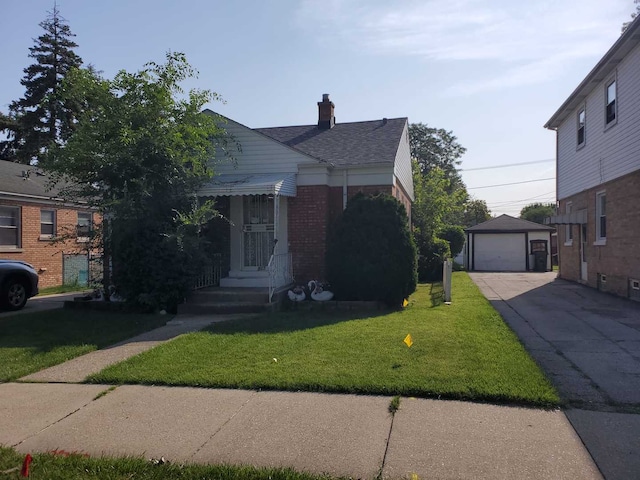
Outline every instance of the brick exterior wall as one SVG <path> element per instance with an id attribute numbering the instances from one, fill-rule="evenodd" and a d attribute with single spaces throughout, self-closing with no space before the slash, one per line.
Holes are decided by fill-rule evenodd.
<path id="1" fill-rule="evenodd" d="M 325 255 L 329 216 L 329 188 L 326 184 L 316 186 L 298 186 L 296 197 L 288 197 L 288 230 L 289 250 L 292 256 L 294 274 L 298 283 L 305 283 L 312 279 L 326 280 Z"/>
<path id="2" fill-rule="evenodd" d="M 39 287 L 42 288 L 61 285 L 63 281 L 63 253 L 79 253 L 84 247 L 83 243 L 78 243 L 74 238 L 63 242 L 55 242 L 49 239 L 45 239 L 40 237 L 41 227 L 41 210 L 55 210 L 56 234 L 61 235 L 69 231 L 74 231 L 77 224 L 77 212 L 87 210 L 67 208 L 60 208 L 54 205 L 7 201 L 3 200 L 0 205 L 5 206 L 14 206 L 20 207 L 20 230 L 21 248 L 15 249 L 0 246 L 0 258 L 12 260 L 19 260 L 27 262 L 34 266 L 39 275 Z M 93 218 L 94 226 L 99 217 L 94 213 Z"/>
<path id="3" fill-rule="evenodd" d="M 629 278 L 640 279 L 640 252 L 638 239 L 640 235 L 640 212 L 633 200 L 640 198 L 640 170 L 618 179 L 580 193 L 560 201 L 559 212 L 564 214 L 567 202 L 572 202 L 572 212 L 587 208 L 587 233 L 585 250 L 587 263 L 587 285 L 625 297 L 629 295 Z M 572 225 L 573 239 L 571 245 L 567 244 L 565 225 L 558 226 L 559 277 L 573 281 L 581 282 L 580 235 L 580 225 Z M 596 235 L 596 192 L 606 191 L 606 245 L 595 245 Z M 599 274 L 606 274 L 606 283 L 599 282 Z"/>
<path id="4" fill-rule="evenodd" d="M 312 279 L 326 281 L 326 269 L 325 258 L 327 246 L 327 240 L 331 230 L 331 226 L 343 210 L 343 192 L 342 187 L 329 187 L 325 185 L 317 186 L 297 186 L 297 197 L 288 197 L 288 210 L 289 250 L 292 254 L 293 267 L 296 280 L 299 284 L 306 283 Z M 349 199 L 360 192 L 367 194 L 387 193 L 397 197 L 393 187 L 388 184 L 378 186 L 348 186 L 347 193 Z M 403 191 L 399 191 L 402 198 L 410 205 L 410 201 Z"/>

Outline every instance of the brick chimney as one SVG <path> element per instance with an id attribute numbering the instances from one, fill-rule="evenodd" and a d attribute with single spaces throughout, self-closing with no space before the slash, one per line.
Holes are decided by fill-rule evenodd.
<path id="1" fill-rule="evenodd" d="M 322 98 L 322 102 L 318 102 L 318 109 L 319 113 L 318 122 L 318 128 L 322 130 L 329 129 L 335 126 L 335 120 L 334 111 L 335 105 L 329 99 L 329 94 L 323 94 Z"/>

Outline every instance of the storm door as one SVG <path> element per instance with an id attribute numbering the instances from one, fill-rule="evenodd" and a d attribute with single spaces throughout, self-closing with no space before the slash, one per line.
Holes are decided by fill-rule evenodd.
<path id="1" fill-rule="evenodd" d="M 273 252 L 274 240 L 274 201 L 272 197 L 265 195 L 250 195 L 243 197 L 243 269 L 248 270 L 264 270 L 268 264 L 270 257 Z"/>

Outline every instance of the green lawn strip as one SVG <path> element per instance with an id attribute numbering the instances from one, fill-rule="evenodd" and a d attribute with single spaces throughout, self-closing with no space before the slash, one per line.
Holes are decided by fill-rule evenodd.
<path id="1" fill-rule="evenodd" d="M 216 479 L 221 480 L 338 480 L 338 478 L 297 472 L 290 469 L 276 468 L 257 468 L 246 466 L 214 465 L 176 464 L 172 463 L 156 464 L 141 458 L 119 458 L 101 457 L 89 458 L 83 455 L 58 452 L 58 454 L 33 454 L 33 460 L 30 466 L 29 478 L 46 480 L 55 479 L 62 480 L 71 479 L 130 480 L 128 479 L 149 480 L 175 479 L 188 480 Z M 14 468 L 22 466 L 24 455 L 19 454 L 12 449 L 0 446 L 0 479 L 20 479 L 20 470 Z"/>
<path id="2" fill-rule="evenodd" d="M 43 296 L 66 293 L 87 291 L 89 288 L 85 286 L 75 285 L 61 285 L 57 286 L 41 288 L 40 287 L 38 297 Z"/>
<path id="3" fill-rule="evenodd" d="M 108 368 L 89 378 L 92 382 L 157 384 L 236 388 L 319 391 L 451 398 L 547 406 L 555 406 L 560 402 L 556 392 L 504 322 L 463 271 L 453 275 L 453 304 L 432 306 L 432 285 L 421 285 L 404 310 L 388 313 L 368 315 L 350 313 L 293 311 L 216 324 L 204 331 L 187 335 Z M 410 333 L 414 343 L 409 349 L 402 341 Z"/>
<path id="4" fill-rule="evenodd" d="M 0 318 L 0 381 L 4 382 L 13 380 L 84 354 L 110 345 L 165 324 L 168 316 L 57 309 L 26 314 L 21 314 Z"/>

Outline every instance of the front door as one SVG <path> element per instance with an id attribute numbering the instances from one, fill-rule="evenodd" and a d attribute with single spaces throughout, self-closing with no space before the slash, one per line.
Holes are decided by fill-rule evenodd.
<path id="1" fill-rule="evenodd" d="M 586 255 L 587 235 L 587 224 L 580 224 L 580 267 L 581 265 L 580 273 L 580 277 L 582 282 L 587 282 L 587 259 Z"/>
<path id="2" fill-rule="evenodd" d="M 243 197 L 243 270 L 264 270 L 268 264 L 270 257 L 273 252 L 274 238 L 274 200 L 266 195 L 251 195 Z"/>

